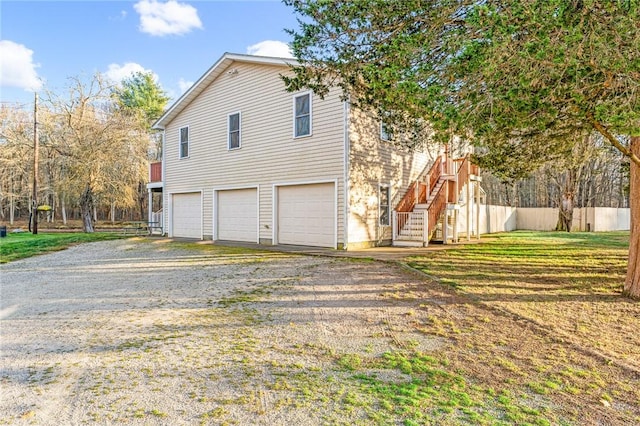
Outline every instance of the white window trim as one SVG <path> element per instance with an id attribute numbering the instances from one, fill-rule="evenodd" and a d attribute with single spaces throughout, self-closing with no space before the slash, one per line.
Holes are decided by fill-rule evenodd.
<path id="1" fill-rule="evenodd" d="M 179 158 L 182 159 L 189 158 L 191 153 L 190 144 L 191 135 L 190 134 L 190 127 L 188 126 L 183 126 L 178 129 L 178 150 Z M 182 156 L 182 147 L 181 132 L 185 127 L 187 130 L 187 154 L 186 156 Z"/>
<path id="2" fill-rule="evenodd" d="M 293 109 L 292 113 L 293 117 L 293 138 L 296 139 L 308 137 L 312 136 L 313 132 L 313 98 L 312 91 L 302 92 L 297 94 L 293 96 Z M 296 99 L 303 96 L 309 95 L 309 133 L 304 135 L 296 135 Z"/>
<path id="3" fill-rule="evenodd" d="M 384 184 L 382 183 L 378 185 L 378 225 L 381 226 L 387 227 L 391 226 L 391 186 L 388 184 Z M 381 222 L 383 209 L 382 208 L 381 200 L 381 196 L 383 189 L 388 189 L 387 200 L 387 212 L 388 224 L 384 224 Z"/>
<path id="4" fill-rule="evenodd" d="M 229 151 L 239 150 L 242 146 L 242 115 L 241 111 L 236 111 L 227 115 L 227 147 Z M 239 120 L 238 137 L 239 146 L 232 148 L 231 145 L 231 140 L 230 117 L 236 114 L 239 116 Z"/>

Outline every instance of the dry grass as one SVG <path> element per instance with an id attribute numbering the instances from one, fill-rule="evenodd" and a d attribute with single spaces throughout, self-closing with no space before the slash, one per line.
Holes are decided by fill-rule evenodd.
<path id="1" fill-rule="evenodd" d="M 628 233 L 607 233 L 603 234 L 531 233 L 520 232 L 491 237 L 482 243 L 436 252 L 428 258 L 410 259 L 410 265 L 452 288 L 451 297 L 456 298 L 466 311 L 463 316 L 451 317 L 444 308 L 425 328 L 425 332 L 456 335 L 456 349 L 451 348 L 447 355 L 467 376 L 498 389 L 507 389 L 513 393 L 531 393 L 541 395 L 557 404 L 555 411 L 578 423 L 602 421 L 621 424 L 637 422 L 640 405 L 640 335 L 636 332 L 640 327 L 640 303 L 621 296 L 628 250 Z"/>

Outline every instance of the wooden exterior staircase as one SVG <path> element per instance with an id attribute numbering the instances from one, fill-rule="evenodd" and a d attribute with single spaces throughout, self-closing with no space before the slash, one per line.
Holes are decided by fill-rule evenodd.
<path id="1" fill-rule="evenodd" d="M 447 208 L 454 208 L 458 203 L 460 194 L 465 184 L 469 184 L 471 175 L 478 175 L 479 171 L 477 166 L 471 164 L 468 155 L 458 159 L 451 159 L 444 155 L 440 155 L 435 161 L 428 171 L 411 184 L 403 198 L 396 207 L 393 213 L 393 246 L 404 246 L 423 247 L 428 245 L 436 230 L 439 221 L 442 221 Z M 447 222 L 442 224 L 443 227 L 448 226 Z"/>

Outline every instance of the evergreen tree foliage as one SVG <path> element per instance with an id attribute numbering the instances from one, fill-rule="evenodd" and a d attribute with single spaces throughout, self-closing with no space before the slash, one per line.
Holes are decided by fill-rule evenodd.
<path id="1" fill-rule="evenodd" d="M 293 76 L 283 78 L 289 90 L 312 89 L 322 97 L 333 86 L 338 86 L 354 106 L 375 111 L 394 127 L 416 129 L 416 123 L 435 132 L 421 132 L 426 137 L 445 143 L 455 136 L 464 137 L 483 149 L 476 160 L 507 178 L 517 178 L 560 156 L 593 132 L 597 132 L 631 161 L 631 245 L 625 293 L 640 298 L 640 163 L 640 0 L 384 0 L 334 1 L 284 0 L 299 16 L 299 29 L 290 31 L 293 37 L 292 50 L 302 65 L 293 68 Z M 621 135 L 632 136 L 625 145 Z M 417 137 L 412 143 L 425 143 Z"/>
<path id="2" fill-rule="evenodd" d="M 114 88 L 113 94 L 119 107 L 124 110 L 140 115 L 145 121 L 149 125 L 161 116 L 166 106 L 169 99 L 166 93 L 155 80 L 152 73 L 148 72 L 138 72 L 130 77 L 123 80 L 119 85 Z"/>

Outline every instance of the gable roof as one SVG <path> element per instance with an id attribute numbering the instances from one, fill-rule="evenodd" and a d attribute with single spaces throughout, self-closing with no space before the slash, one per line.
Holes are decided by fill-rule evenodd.
<path id="1" fill-rule="evenodd" d="M 163 130 L 166 124 L 173 120 L 180 112 L 198 96 L 226 69 L 234 62 L 274 65 L 285 67 L 291 65 L 299 65 L 298 61 L 292 58 L 282 58 L 229 53 L 226 53 L 212 66 L 183 94 L 178 98 L 152 126 L 153 129 Z"/>

